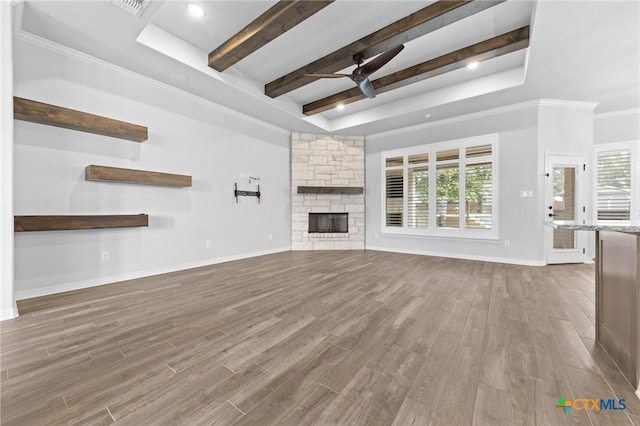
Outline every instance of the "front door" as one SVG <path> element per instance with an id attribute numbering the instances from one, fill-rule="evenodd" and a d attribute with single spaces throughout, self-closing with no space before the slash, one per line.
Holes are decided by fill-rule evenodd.
<path id="1" fill-rule="evenodd" d="M 559 156 L 547 155 L 545 176 L 546 192 L 545 220 L 558 224 L 583 224 L 586 210 L 584 202 L 584 194 L 585 190 L 584 181 L 584 158 L 572 156 Z M 547 232 L 547 264 L 572 263 L 583 263 L 586 259 L 586 231 L 565 230 L 548 227 Z"/>

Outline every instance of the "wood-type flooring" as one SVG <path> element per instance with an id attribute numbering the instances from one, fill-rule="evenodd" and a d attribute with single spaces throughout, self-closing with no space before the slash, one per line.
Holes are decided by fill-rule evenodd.
<path id="1" fill-rule="evenodd" d="M 21 301 L 19 318 L 0 323 L 1 425 L 213 425 L 611 425 L 640 424 L 640 402 L 613 362 L 594 341 L 594 265 L 521 266 L 371 251 L 321 251 L 313 252 L 286 252 Z M 626 410 L 570 410 L 566 414 L 555 406 L 559 398 L 625 399 Z"/>

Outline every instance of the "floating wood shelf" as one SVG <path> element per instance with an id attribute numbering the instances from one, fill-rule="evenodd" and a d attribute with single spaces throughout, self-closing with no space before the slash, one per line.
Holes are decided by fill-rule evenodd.
<path id="1" fill-rule="evenodd" d="M 135 227 L 148 227 L 148 214 L 138 214 L 136 215 L 105 215 L 83 216 L 53 215 L 31 216 L 14 216 L 14 232 L 41 231 L 75 230 L 92 229 L 112 228 Z"/>
<path id="2" fill-rule="evenodd" d="M 14 118 L 16 119 L 75 130 L 119 138 L 139 142 L 147 140 L 148 136 L 148 130 L 146 127 L 84 112 L 35 101 L 18 97 L 14 97 Z"/>
<path id="3" fill-rule="evenodd" d="M 90 165 L 85 168 L 85 180 L 91 181 L 126 182 L 130 183 L 156 185 L 180 187 L 192 187 L 192 177 L 187 175 L 182 175 L 140 170 L 93 165 Z"/>
<path id="4" fill-rule="evenodd" d="M 297 194 L 341 194 L 358 195 L 363 194 L 363 187 L 350 187 L 316 186 L 297 186 Z"/>

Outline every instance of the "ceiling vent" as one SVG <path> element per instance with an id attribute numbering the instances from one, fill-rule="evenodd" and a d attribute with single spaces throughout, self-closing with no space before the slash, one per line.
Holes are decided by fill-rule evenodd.
<path id="1" fill-rule="evenodd" d="M 113 3 L 121 8 L 138 17 L 140 16 L 142 12 L 146 7 L 149 1 L 147 0 L 112 0 Z"/>

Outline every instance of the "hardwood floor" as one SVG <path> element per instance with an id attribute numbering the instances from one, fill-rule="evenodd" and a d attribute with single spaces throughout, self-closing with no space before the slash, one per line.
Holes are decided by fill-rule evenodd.
<path id="1" fill-rule="evenodd" d="M 369 251 L 288 252 L 22 301 L 19 318 L 1 323 L 1 425 L 85 424 L 280 425 L 563 425 L 567 424 L 604 425 L 640 424 L 640 401 L 613 363 L 594 342 L 594 273 L 592 264 L 529 267 Z M 554 407 L 559 398 L 626 399 L 625 411 L 561 411 Z"/>

